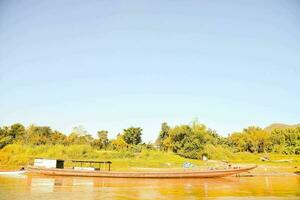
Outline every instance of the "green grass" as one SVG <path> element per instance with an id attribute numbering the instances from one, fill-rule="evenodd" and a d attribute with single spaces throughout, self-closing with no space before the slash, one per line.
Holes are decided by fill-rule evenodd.
<path id="1" fill-rule="evenodd" d="M 189 162 L 194 165 L 193 169 L 206 168 L 210 166 L 214 166 L 218 167 L 225 166 L 221 161 L 226 161 L 235 164 L 255 164 L 261 167 L 257 168 L 257 172 L 271 171 L 292 172 L 296 169 L 300 170 L 300 156 L 292 155 L 268 154 L 270 161 L 267 162 L 261 161 L 260 157 L 264 156 L 266 154 L 254 154 L 245 152 L 239 153 L 233 153 L 228 150 L 224 150 L 219 147 L 208 147 L 211 154 L 211 161 L 206 162 L 199 160 L 188 159 L 179 156 L 171 152 L 163 152 L 156 150 L 149 150 L 145 149 L 138 153 L 127 151 L 111 151 L 97 150 L 87 145 L 77 145 L 65 146 L 61 145 L 49 146 L 28 146 L 16 144 L 11 144 L 0 150 L 0 168 L 17 168 L 31 164 L 34 158 L 37 157 L 63 159 L 67 160 L 74 159 L 90 160 L 111 161 L 113 162 L 112 167 L 113 170 L 124 170 L 128 171 L 133 170 L 155 170 L 182 169 L 183 162 Z M 274 162 L 279 160 L 293 160 L 290 162 Z M 71 162 L 66 162 L 66 166 L 71 166 Z"/>
<path id="2" fill-rule="evenodd" d="M 140 153 L 136 153 L 128 151 L 110 151 L 98 150 L 94 149 L 87 145 L 78 145 L 64 146 L 60 145 L 50 146 L 27 146 L 15 144 L 7 146 L 0 151 L 0 167 L 5 168 L 17 168 L 21 166 L 25 166 L 32 163 L 34 158 L 38 157 L 49 158 L 63 159 L 68 160 L 73 159 L 88 160 L 113 161 L 112 168 L 114 170 L 128 170 L 142 168 L 182 168 L 182 164 L 185 162 L 190 162 L 197 166 L 202 164 L 202 161 L 183 158 L 173 153 L 169 153 L 163 152 L 156 150 L 144 150 Z M 71 162 L 66 162 L 66 166 L 71 166 Z"/>

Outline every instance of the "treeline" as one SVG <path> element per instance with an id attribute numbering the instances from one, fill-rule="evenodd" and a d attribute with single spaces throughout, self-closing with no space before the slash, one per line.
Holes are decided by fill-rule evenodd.
<path id="1" fill-rule="evenodd" d="M 276 128 L 269 130 L 263 129 L 259 127 L 249 127 L 240 132 L 236 132 L 229 135 L 228 140 L 228 145 L 233 148 L 235 152 L 240 152 L 245 151 L 253 153 L 273 152 L 277 153 L 286 154 L 295 154 L 300 155 L 300 127 L 284 128 Z"/>
<path id="2" fill-rule="evenodd" d="M 219 147 L 218 150 L 229 150 L 233 152 L 268 153 L 273 152 L 283 154 L 293 154 L 300 155 L 300 127 L 283 128 L 263 129 L 259 127 L 255 127 L 251 126 L 240 132 L 235 132 L 226 137 L 221 137 L 214 131 L 199 123 L 193 123 L 190 125 L 182 125 L 171 128 L 165 123 L 163 123 L 161 129 L 157 142 L 159 145 L 160 149 L 164 151 L 171 150 L 176 153 L 185 157 L 192 158 L 199 158 L 204 155 L 209 157 L 211 153 L 217 153 L 216 147 Z M 213 152 L 212 149 L 216 149 Z"/>
<path id="3" fill-rule="evenodd" d="M 214 149 L 222 147 L 226 148 L 226 138 L 219 136 L 214 130 L 208 129 L 205 125 L 197 123 L 198 122 L 194 122 L 189 125 L 184 125 L 176 126 L 172 128 L 167 123 L 163 123 L 156 143 L 162 151 L 171 151 L 175 153 L 184 157 L 196 159 L 200 159 L 203 155 L 210 157 L 212 152 L 211 147 Z"/>
<path id="4" fill-rule="evenodd" d="M 82 126 L 74 127 L 72 131 L 68 136 L 56 130 L 52 130 L 49 126 L 41 126 L 31 125 L 26 128 L 21 123 L 17 123 L 9 126 L 0 127 L 0 149 L 6 146 L 6 145 L 15 143 L 27 145 L 58 145 L 58 144 L 67 146 L 76 144 L 79 145 L 90 145 L 94 148 L 98 149 L 121 150 L 135 147 L 139 145 L 148 146 L 147 144 L 142 144 L 142 129 L 138 127 L 131 127 L 124 129 L 122 133 L 118 134 L 116 139 L 109 140 L 108 135 L 108 131 L 104 130 L 97 131 L 97 138 L 92 137 Z"/>
<path id="5" fill-rule="evenodd" d="M 171 151 L 181 156 L 188 158 L 199 159 L 203 156 L 211 157 L 217 154 L 221 151 L 229 154 L 233 152 L 242 152 L 259 153 L 274 152 L 282 154 L 300 154 L 300 127 L 286 128 L 276 128 L 268 130 L 257 127 L 249 127 L 240 132 L 235 132 L 226 137 L 219 136 L 214 130 L 208 128 L 204 125 L 197 122 L 194 122 L 188 125 L 182 125 L 171 127 L 166 123 L 162 123 L 161 128 L 156 141 L 152 144 L 148 144 L 142 143 L 142 128 L 138 127 L 130 127 L 124 130 L 114 139 L 108 139 L 108 131 L 104 130 L 97 131 L 97 138 L 92 137 L 82 126 L 75 127 L 68 136 L 47 126 L 38 126 L 32 125 L 25 127 L 19 123 L 14 124 L 10 126 L 6 126 L 0 127 L 0 149 L 10 144 L 39 145 L 55 145 L 59 144 L 65 146 L 77 144 L 82 144 L 89 145 L 96 149 L 123 151 L 124 150 L 134 151 L 139 152 L 142 148 L 153 149 L 157 149 L 163 151 Z"/>

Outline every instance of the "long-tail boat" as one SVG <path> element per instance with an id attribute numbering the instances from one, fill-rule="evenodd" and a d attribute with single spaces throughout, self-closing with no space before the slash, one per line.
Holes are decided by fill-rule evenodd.
<path id="1" fill-rule="evenodd" d="M 221 170 L 216 170 L 196 171 L 192 170 L 176 171 L 149 171 L 145 172 L 139 171 L 133 172 L 115 171 L 111 171 L 111 161 L 88 161 L 72 160 L 73 164 L 80 163 L 81 165 L 80 167 L 64 168 L 62 160 L 53 160 L 52 165 L 46 162 L 45 166 L 40 160 L 48 160 L 46 159 L 41 159 L 33 166 L 29 166 L 27 169 L 29 173 L 36 173 L 44 175 L 59 176 L 72 176 L 95 177 L 99 177 L 122 178 L 211 178 L 224 177 L 239 174 L 250 170 L 256 168 L 256 166 L 246 167 L 240 168 L 236 168 Z M 87 163 L 90 165 L 98 165 L 100 168 L 88 167 L 81 167 Z"/>

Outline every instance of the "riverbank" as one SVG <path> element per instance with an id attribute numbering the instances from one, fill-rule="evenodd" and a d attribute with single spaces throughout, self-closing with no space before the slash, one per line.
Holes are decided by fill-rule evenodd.
<path id="1" fill-rule="evenodd" d="M 34 158 L 38 157 L 58 159 L 62 159 L 66 160 L 66 167 L 71 167 L 72 163 L 67 161 L 71 159 L 112 161 L 112 170 L 119 171 L 126 171 L 177 170 L 183 170 L 183 163 L 190 163 L 188 170 L 194 170 L 221 169 L 227 168 L 229 164 L 233 166 L 257 165 L 258 167 L 249 173 L 257 176 L 264 175 L 276 176 L 281 175 L 294 175 L 294 171 L 300 171 L 300 156 L 292 155 L 270 154 L 253 154 L 244 152 L 242 153 L 230 153 L 226 152 L 226 155 L 222 156 L 222 152 L 218 152 L 218 156 L 212 159 L 206 161 L 189 159 L 179 156 L 171 152 L 162 152 L 158 150 L 152 150 L 144 149 L 140 152 L 122 151 L 114 151 L 96 150 L 87 145 L 80 145 L 64 146 L 60 145 L 48 146 L 28 146 L 13 144 L 6 147 L 0 150 L 0 169 L 18 169 L 32 163 Z M 224 157 L 224 159 L 219 159 Z"/>

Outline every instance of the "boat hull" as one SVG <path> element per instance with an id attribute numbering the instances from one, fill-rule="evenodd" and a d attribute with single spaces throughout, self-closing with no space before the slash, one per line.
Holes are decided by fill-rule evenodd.
<path id="1" fill-rule="evenodd" d="M 251 167 L 235 169 L 221 170 L 197 171 L 185 171 L 163 172 L 135 172 L 101 171 L 88 171 L 68 169 L 50 169 L 30 167 L 27 169 L 29 173 L 35 173 L 44 175 L 59 176 L 64 176 L 87 177 L 98 177 L 121 178 L 213 178 L 230 176 L 249 171 L 250 170 L 256 168 L 256 166 Z"/>
<path id="2" fill-rule="evenodd" d="M 26 173 L 26 171 L 0 171 L 0 175 L 18 175 Z"/>

